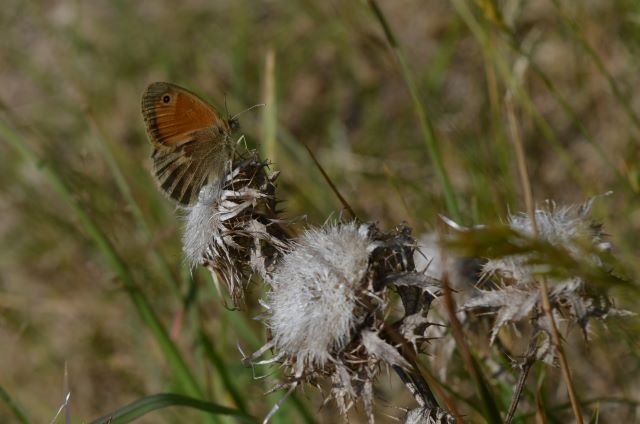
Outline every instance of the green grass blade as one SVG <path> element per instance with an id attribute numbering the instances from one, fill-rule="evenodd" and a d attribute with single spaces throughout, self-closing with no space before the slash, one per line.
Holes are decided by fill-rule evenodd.
<path id="1" fill-rule="evenodd" d="M 527 60 L 528 65 L 541 80 L 549 92 L 556 101 L 575 127 L 596 150 L 599 158 L 603 160 L 604 164 L 614 171 L 622 183 L 629 188 L 629 183 L 622 173 L 612 162 L 606 153 L 602 145 L 596 141 L 594 136 L 580 119 L 569 103 L 563 96 L 553 81 L 542 69 L 536 62 L 532 54 L 524 49 L 522 45 L 518 42 L 516 35 L 511 28 L 510 28 L 500 20 L 496 22 L 491 13 L 487 14 L 485 9 L 481 8 L 483 10 L 485 19 L 492 23 L 504 34 L 508 37 L 508 45 L 515 52 Z M 594 60 L 598 59 L 597 54 Z"/>
<path id="2" fill-rule="evenodd" d="M 236 386 L 221 355 L 216 350 L 213 344 L 204 332 L 200 331 L 199 338 L 199 342 L 203 349 L 206 357 L 213 365 L 221 379 L 226 390 L 233 399 L 239 410 L 244 413 L 248 412 L 247 406 L 243 397 Z"/>
<path id="3" fill-rule="evenodd" d="M 529 115 L 544 138 L 554 150 L 573 179 L 586 195 L 594 195 L 593 188 L 593 184 L 588 183 L 585 179 L 575 163 L 575 161 L 562 145 L 554 131 L 536 107 L 534 103 L 522 85 L 512 73 L 509 66 L 504 58 L 494 52 L 489 41 L 487 34 L 465 2 L 461 0 L 452 0 L 453 4 L 457 12 L 467 25 L 483 49 L 491 55 L 495 62 L 496 68 L 503 79 L 506 85 L 513 93 L 525 112 Z"/>
<path id="4" fill-rule="evenodd" d="M 491 386 L 490 386 L 486 377 L 480 366 L 476 357 L 472 355 L 473 366 L 475 370 L 473 377 L 474 377 L 477 389 L 482 403 L 482 407 L 484 411 L 484 416 L 488 418 L 488 422 L 501 422 L 502 418 L 500 412 L 501 409 L 498 405 L 499 401 L 498 397 L 494 395 Z"/>
<path id="5" fill-rule="evenodd" d="M 551 0 L 562 18 L 562 22 L 568 26 L 573 37 L 592 60 L 602 75 L 606 80 L 613 94 L 622 106 L 636 130 L 640 131 L 640 119 L 634 110 L 628 96 L 624 94 L 615 79 L 607 69 L 601 57 L 588 42 L 583 35 L 577 22 L 570 17 L 560 3 L 556 0 Z M 636 144 L 639 139 L 635 138 Z"/>
<path id="6" fill-rule="evenodd" d="M 475 384 L 478 397 L 481 405 L 480 408 L 483 412 L 483 416 L 491 423 L 503 421 L 500 415 L 501 408 L 498 405 L 500 399 L 492 393 L 492 390 L 482 368 L 479 364 L 475 354 L 470 347 L 467 341 L 462 325 L 456 315 L 457 307 L 451 293 L 450 287 L 445 283 L 443 296 L 447 312 L 450 318 L 450 324 L 452 336 L 455 340 L 457 349 L 461 356 L 467 375 L 472 379 Z"/>
<path id="7" fill-rule="evenodd" d="M 98 124 L 93 115 L 89 112 L 88 116 L 90 125 L 96 137 L 96 145 L 102 154 L 115 180 L 117 186 L 127 203 L 127 208 L 132 214 L 136 222 L 137 226 L 141 229 L 147 243 L 151 244 L 153 241 L 153 234 L 133 194 L 130 186 L 115 156 L 113 149 L 113 143 Z M 164 278 L 171 286 L 174 290 L 176 296 L 180 296 L 179 288 L 180 284 L 167 262 L 162 256 L 157 249 L 151 249 L 153 259 L 160 269 Z"/>
<path id="8" fill-rule="evenodd" d="M 202 391 L 175 344 L 171 341 L 165 328 L 155 313 L 147 299 L 135 282 L 132 274 L 111 243 L 98 225 L 85 211 L 75 197 L 71 189 L 56 170 L 52 166 L 42 159 L 25 143 L 21 137 L 4 124 L 0 123 L 0 137 L 13 146 L 27 161 L 36 165 L 47 179 L 57 193 L 71 209 L 83 228 L 104 258 L 108 265 L 118 276 L 141 318 L 150 330 L 179 382 L 187 393 L 194 396 L 204 397 Z"/>
<path id="9" fill-rule="evenodd" d="M 158 394 L 145 397 L 122 407 L 113 412 L 91 422 L 91 424 L 123 424 L 131 422 L 140 417 L 150 412 L 160 409 L 177 406 L 187 407 L 211 413 L 217 415 L 225 415 L 237 417 L 239 422 L 252 423 L 257 422 L 254 418 L 240 411 L 181 395 L 169 393 Z"/>
<path id="10" fill-rule="evenodd" d="M 277 119 L 278 107 L 276 93 L 275 68 L 276 64 L 275 53 L 272 47 L 267 52 L 265 59 L 265 69 L 263 83 L 263 95 L 262 102 L 266 105 L 262 111 L 261 140 L 261 153 L 262 157 L 274 162 L 278 161 L 276 138 L 277 134 Z"/>
<path id="11" fill-rule="evenodd" d="M 429 154 L 442 187 L 448 212 L 455 221 L 462 222 L 460 211 L 455 194 L 446 169 L 442 160 L 437 138 L 431 120 L 427 114 L 419 95 L 418 90 L 411 72 L 398 43 L 382 11 L 374 0 L 368 0 L 367 3 L 371 9 L 376 19 L 381 26 L 392 51 L 398 62 L 406 85 L 411 96 L 415 111 L 420 123 L 420 128 Z"/>
<path id="12" fill-rule="evenodd" d="M 14 400 L 4 388 L 0 384 L 0 399 L 2 399 L 8 407 L 8 408 L 16 419 L 23 424 L 30 424 L 30 421 L 21 408 Z"/>

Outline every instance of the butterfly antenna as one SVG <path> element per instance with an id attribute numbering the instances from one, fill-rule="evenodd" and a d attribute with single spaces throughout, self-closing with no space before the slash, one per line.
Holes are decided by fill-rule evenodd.
<path id="1" fill-rule="evenodd" d="M 259 107 L 266 107 L 266 104 L 262 103 L 260 103 L 252 106 L 238 113 L 232 117 L 231 116 L 230 120 L 234 120 L 235 119 L 239 116 L 244 113 L 252 110 Z"/>

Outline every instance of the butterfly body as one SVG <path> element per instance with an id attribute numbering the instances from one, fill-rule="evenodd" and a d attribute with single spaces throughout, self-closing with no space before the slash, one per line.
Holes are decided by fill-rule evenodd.
<path id="1" fill-rule="evenodd" d="M 212 106 L 188 90 L 173 84 L 162 82 L 149 84 L 142 97 L 142 111 L 148 135 L 153 147 L 153 172 L 163 192 L 183 206 L 187 206 L 196 202 L 201 188 L 220 179 L 223 173 L 225 165 L 231 156 L 233 146 L 231 135 L 238 126 L 237 120 L 233 119 L 227 120 Z"/>

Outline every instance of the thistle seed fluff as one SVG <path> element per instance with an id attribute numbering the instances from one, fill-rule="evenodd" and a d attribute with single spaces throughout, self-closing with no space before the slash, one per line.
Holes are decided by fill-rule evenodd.
<path id="1" fill-rule="evenodd" d="M 270 310 L 269 326 L 278 349 L 296 357 L 299 372 L 305 364 L 322 367 L 332 358 L 332 353 L 346 345 L 356 324 L 355 313 L 359 291 L 363 290 L 363 280 L 367 272 L 370 240 L 361 227 L 354 223 L 340 225 L 331 225 L 324 228 L 307 230 L 295 245 L 282 259 L 270 280 L 272 286 L 268 299 Z"/>

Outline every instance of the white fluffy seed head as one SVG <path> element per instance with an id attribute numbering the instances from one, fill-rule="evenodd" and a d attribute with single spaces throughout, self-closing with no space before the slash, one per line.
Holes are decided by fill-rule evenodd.
<path id="1" fill-rule="evenodd" d="M 219 182 L 213 184 L 204 186 L 199 193 L 198 202 L 187 210 L 184 234 L 183 237 L 183 251 L 188 262 L 192 266 L 199 265 L 206 250 L 219 230 L 220 226 L 218 215 L 218 205 L 222 190 Z"/>
<path id="2" fill-rule="evenodd" d="M 270 310 L 269 323 L 276 347 L 289 356 L 297 358 L 297 372 L 307 365 L 322 368 L 330 359 L 333 353 L 346 345 L 354 328 L 359 321 L 355 313 L 360 291 L 365 290 L 364 279 L 368 264 L 370 240 L 364 228 L 353 223 L 338 225 L 330 225 L 323 228 L 307 230 L 300 238 L 291 251 L 284 256 L 270 279 L 271 287 L 267 302 Z"/>
<path id="3" fill-rule="evenodd" d="M 602 237 L 600 229 L 594 225 L 587 215 L 590 209 L 591 202 L 578 206 L 557 206 L 553 203 L 546 209 L 539 209 L 535 211 L 537 233 L 537 237 L 555 246 L 563 247 L 578 259 L 583 251 L 582 244 L 587 242 L 603 248 L 607 243 L 602 243 Z M 515 280 L 519 283 L 527 283 L 532 281 L 535 270 L 530 266 L 526 265 L 527 255 L 516 255 L 487 261 L 483 268 L 483 274 L 498 274 Z M 515 231 L 532 236 L 532 223 L 528 214 L 516 214 L 509 216 L 509 226 Z"/>
<path id="4" fill-rule="evenodd" d="M 580 251 L 575 242 L 584 241 L 591 241 L 594 235 L 591 222 L 579 208 L 578 210 L 575 206 L 561 207 L 556 207 L 551 210 L 540 209 L 535 211 L 537 232 L 537 237 L 554 245 L 563 246 L 571 252 L 576 254 Z M 526 214 L 518 214 L 509 216 L 509 224 L 514 230 L 531 236 L 532 231 L 531 218 Z"/>

